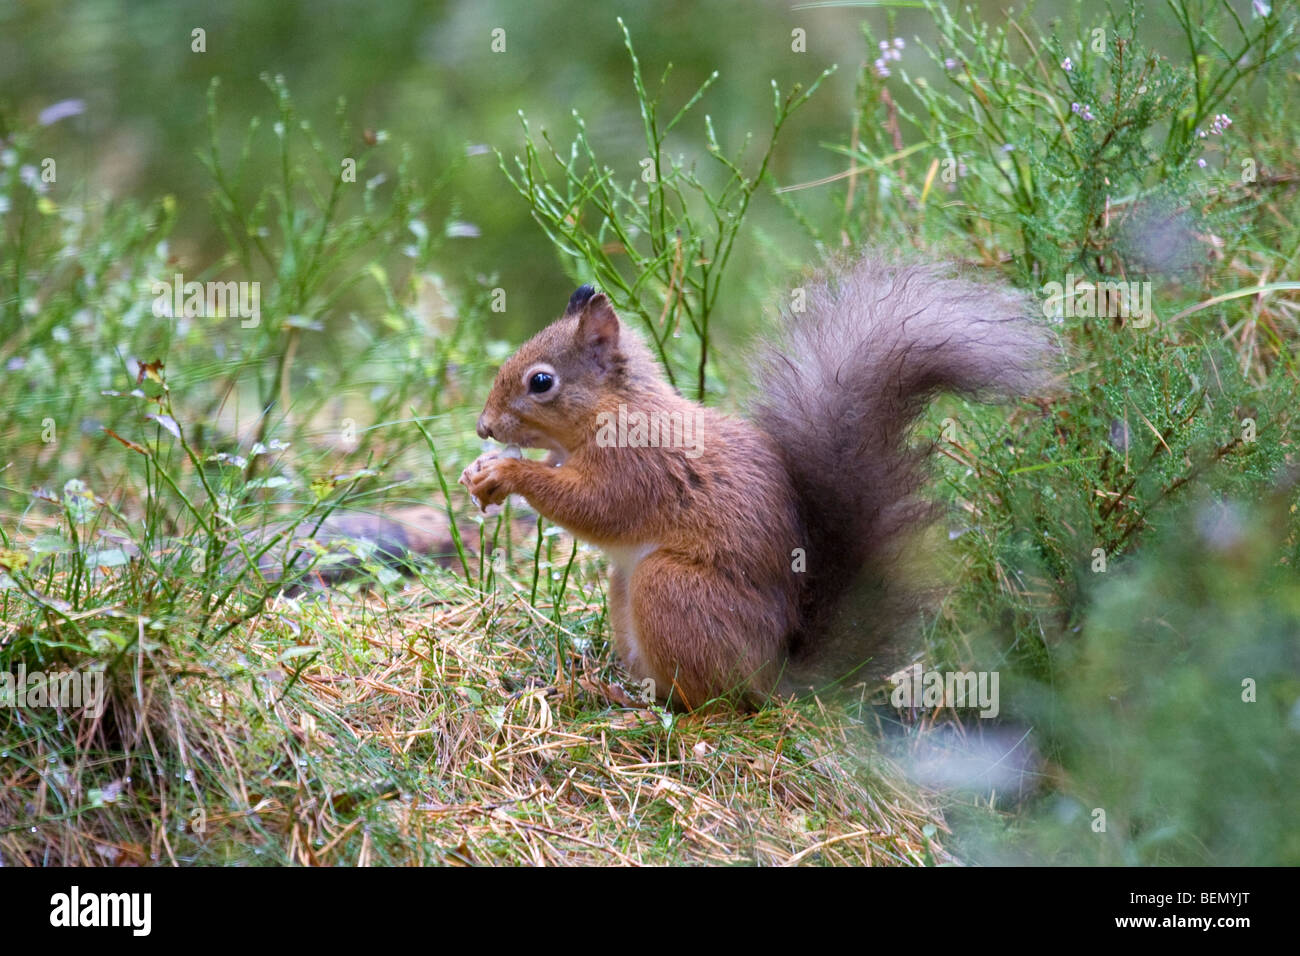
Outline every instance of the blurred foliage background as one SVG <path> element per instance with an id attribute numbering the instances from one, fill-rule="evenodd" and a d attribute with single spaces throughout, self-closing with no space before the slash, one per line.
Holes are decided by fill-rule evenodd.
<path id="1" fill-rule="evenodd" d="M 268 105 L 262 72 L 283 75 L 301 114 L 323 123 L 343 96 L 354 128 L 388 132 L 390 155 L 398 142 L 411 146 L 413 174 L 428 184 L 456 166 L 446 192 L 481 235 L 451 244 L 439 265 L 453 277 L 491 276 L 528 306 L 499 314 L 497 333 L 516 339 L 562 307 L 572 287 L 523 203 L 508 188 L 490 151 L 465 159 L 466 146 L 483 143 L 511 155 L 523 145 L 518 110 L 566 143 L 574 131 L 570 110 L 580 108 L 599 150 L 627 177 L 637 173 L 644 142 L 617 16 L 622 16 L 656 80 L 670 59 L 675 65 L 665 100 L 679 103 L 716 69 L 721 75 L 705 105 L 724 143 L 735 144 L 766 123 L 768 82 L 809 82 L 829 63 L 854 64 L 863 57 L 857 10 L 791 10 L 783 4 L 577 2 L 554 5 L 502 2 L 268 3 L 246 0 L 216 6 L 198 2 L 5 3 L 0 4 L 0 88 L 9 121 L 31 120 L 50 103 L 71 97 L 86 101 L 86 114 L 66 123 L 49 147 L 62 157 L 61 174 L 93 192 L 153 197 L 167 192 L 184 200 L 175 232 L 176 253 L 195 262 L 219 256 L 223 248 L 202 200 L 211 182 L 195 155 L 206 140 L 205 94 L 211 77 L 222 80 L 222 136 L 233 147 L 242 141 L 248 117 Z M 780 182 L 814 179 L 840 170 L 842 161 L 814 145 L 842 138 L 853 102 L 853 69 L 839 73 L 816 106 L 795 118 L 772 170 Z M 808 31 L 808 54 L 792 54 L 790 30 L 799 25 Z M 207 54 L 191 53 L 191 29 L 207 30 Z M 493 28 L 506 30 L 506 52 L 491 51 Z M 275 171 L 273 147 L 262 143 L 266 174 Z M 920 21 L 916 11 L 903 10 L 899 25 Z M 698 129 L 678 133 L 682 142 L 699 140 Z"/>
<path id="2" fill-rule="evenodd" d="M 390 134 L 377 169 L 395 166 L 397 143 L 411 146 L 413 175 L 426 184 L 450 174 L 443 199 L 481 234 L 449 244 L 437 263 L 450 279 L 494 279 L 525 305 L 491 315 L 495 334 L 517 340 L 561 308 L 573 286 L 523 204 L 507 187 L 491 151 L 465 158 L 466 147 L 482 143 L 511 156 L 523 146 L 518 110 L 565 145 L 575 132 L 570 110 L 580 109 L 598 154 L 627 179 L 638 173 L 645 145 L 617 17 L 622 16 L 653 79 L 672 61 L 664 102 L 681 104 L 715 69 L 721 75 L 694 116 L 670 138 L 668 148 L 698 156 L 703 114 L 709 114 L 723 146 L 734 150 L 751 131 L 761 138 L 770 110 L 767 84 L 809 84 L 827 65 L 840 65 L 808 107 L 793 116 L 770 166 L 773 182 L 786 187 L 843 172 L 845 160 L 827 147 L 844 145 L 854 109 L 858 66 L 871 59 L 858 27 L 866 19 L 882 37 L 887 16 L 899 37 L 934 34 L 928 13 L 907 4 L 822 4 L 673 0 L 651 4 L 578 0 L 552 5 L 488 0 L 444 3 L 395 0 L 369 5 L 341 1 L 271 3 L 243 0 L 218 5 L 165 0 L 0 1 L 0 112 L 11 125 L 32 121 L 47 105 L 68 98 L 85 100 L 86 112 L 53 130 L 45 148 L 60 159 L 60 180 L 95 195 L 180 198 L 173 251 L 187 262 L 211 262 L 225 251 L 206 204 L 211 180 L 195 155 L 207 142 L 205 93 L 213 76 L 221 79 L 221 137 L 233 150 L 242 142 L 249 116 L 265 112 L 269 102 L 261 73 L 282 74 L 301 114 L 324 126 L 342 96 L 357 137 L 366 129 Z M 737 295 L 723 300 L 722 331 L 751 328 L 755 278 L 764 266 L 751 243 L 742 243 L 733 272 Z M 758 231 L 778 232 L 788 263 L 812 260 L 812 244 L 763 190 L 753 210 Z M 1103 23 L 1103 12 L 1063 0 L 1036 5 L 1037 22 Z M 1140 24 L 1142 36 L 1156 46 L 1177 47 L 1180 31 L 1170 17 L 1153 16 Z M 839 189 L 821 188 L 800 195 L 813 219 L 843 202 Z M 898 68 L 935 81 L 942 72 L 910 47 Z M 269 179 L 275 172 L 274 144 L 266 136 L 254 146 L 254 162 Z M 998 20 L 1002 6 L 989 0 L 967 5 L 982 19 Z M 206 29 L 207 53 L 191 52 L 191 30 Z M 791 30 L 806 30 L 807 53 L 792 53 Z M 506 52 L 493 53 L 491 30 L 506 30 Z"/>

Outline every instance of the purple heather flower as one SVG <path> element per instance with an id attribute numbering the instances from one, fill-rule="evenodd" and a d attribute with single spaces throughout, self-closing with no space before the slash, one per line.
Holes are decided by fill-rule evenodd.
<path id="1" fill-rule="evenodd" d="M 81 114 L 85 108 L 84 101 L 76 99 L 67 99 L 55 103 L 41 111 L 38 117 L 38 123 L 42 126 L 48 126 L 63 119 Z"/>
<path id="2" fill-rule="evenodd" d="M 48 184 L 42 180 L 40 173 L 35 166 L 26 164 L 19 167 L 19 174 L 20 178 L 28 188 L 39 194 L 44 194 L 48 192 Z"/>

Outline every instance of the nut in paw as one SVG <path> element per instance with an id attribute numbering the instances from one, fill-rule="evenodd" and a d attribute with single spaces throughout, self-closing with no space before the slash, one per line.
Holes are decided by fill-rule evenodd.
<path id="1" fill-rule="evenodd" d="M 489 506 L 502 503 L 511 492 L 507 477 L 509 470 L 514 464 L 516 458 L 496 452 L 486 452 L 464 469 L 459 481 L 466 487 L 474 501 L 485 511 Z"/>

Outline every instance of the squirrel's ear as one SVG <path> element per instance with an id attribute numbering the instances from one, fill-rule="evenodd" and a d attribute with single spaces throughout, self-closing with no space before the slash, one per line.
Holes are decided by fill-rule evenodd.
<path id="1" fill-rule="evenodd" d="M 585 349 L 590 351 L 603 365 L 618 346 L 620 327 L 619 319 L 606 295 L 602 293 L 595 293 L 589 297 L 581 308 L 576 336 L 578 343 Z"/>

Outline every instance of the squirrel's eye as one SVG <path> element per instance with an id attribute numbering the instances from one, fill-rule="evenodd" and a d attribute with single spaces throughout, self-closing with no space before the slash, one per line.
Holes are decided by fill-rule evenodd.
<path id="1" fill-rule="evenodd" d="M 539 394 L 544 393 L 550 390 L 554 383 L 554 378 L 550 373 L 544 372 L 536 372 L 529 378 L 529 392 L 533 394 Z"/>

